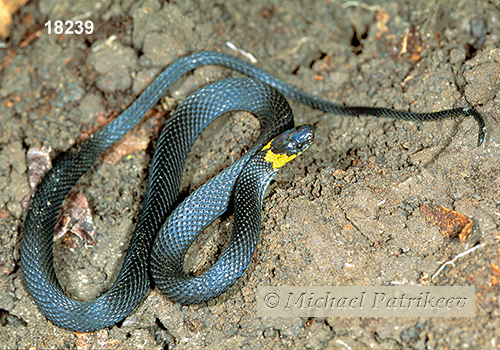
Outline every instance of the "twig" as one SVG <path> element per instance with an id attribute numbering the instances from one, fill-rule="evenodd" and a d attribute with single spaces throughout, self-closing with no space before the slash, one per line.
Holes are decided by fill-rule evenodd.
<path id="1" fill-rule="evenodd" d="M 348 1 L 340 5 L 344 8 L 351 7 L 360 7 L 370 11 L 374 11 L 374 12 L 378 11 L 382 9 L 380 6 L 375 5 L 371 6 L 357 1 Z"/>
<path id="2" fill-rule="evenodd" d="M 29 44 L 34 40 L 39 37 L 40 37 L 42 33 L 41 30 L 37 30 L 29 35 L 26 39 L 21 42 L 19 46 L 22 48 L 26 47 Z"/>
<path id="3" fill-rule="evenodd" d="M 237 52 L 246 57 L 253 63 L 257 63 L 257 59 L 250 53 L 248 53 L 245 51 L 236 47 L 234 44 L 228 41 L 226 42 L 226 46 L 227 46 Z"/>
<path id="4" fill-rule="evenodd" d="M 478 249 L 482 248 L 486 245 L 485 244 L 482 244 L 475 246 L 463 252 L 456 255 L 453 259 L 442 264 L 438 270 L 434 274 L 431 278 L 431 280 L 434 280 L 447 265 L 451 265 L 457 260 L 462 257 L 469 254 Z"/>

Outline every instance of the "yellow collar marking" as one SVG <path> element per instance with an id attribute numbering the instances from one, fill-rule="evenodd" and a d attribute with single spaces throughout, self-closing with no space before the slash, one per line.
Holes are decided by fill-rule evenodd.
<path id="1" fill-rule="evenodd" d="M 275 154 L 270 148 L 272 140 L 267 145 L 262 148 L 262 150 L 264 150 L 268 149 L 268 150 L 265 157 L 265 161 L 273 163 L 272 164 L 274 169 L 280 168 L 281 167 L 290 161 L 297 157 L 298 154 L 294 154 L 290 156 L 288 156 L 285 154 Z"/>

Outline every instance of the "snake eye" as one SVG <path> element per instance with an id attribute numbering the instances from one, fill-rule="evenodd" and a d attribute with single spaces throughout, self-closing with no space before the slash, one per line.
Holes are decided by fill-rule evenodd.
<path id="1" fill-rule="evenodd" d="M 305 124 L 307 125 L 302 125 L 295 128 L 296 133 L 294 135 L 294 142 L 295 153 L 300 153 L 306 150 L 312 143 L 314 139 L 314 131 L 311 125 Z"/>

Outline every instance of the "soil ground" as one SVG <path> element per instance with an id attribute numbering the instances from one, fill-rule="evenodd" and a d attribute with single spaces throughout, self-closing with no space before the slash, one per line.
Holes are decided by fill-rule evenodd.
<path id="1" fill-rule="evenodd" d="M 10 37 L 0 45 L 0 236 L 0 348 L 129 348 L 162 349 L 233 348 L 444 349 L 495 349 L 500 345 L 499 297 L 500 145 L 499 133 L 500 97 L 500 8 L 492 2 L 468 0 L 338 2 L 334 1 L 207 1 L 110 0 L 94 1 L 41 0 L 30 2 L 15 15 Z M 68 149 L 84 134 L 101 126 L 99 120 L 121 113 L 163 68 L 182 55 L 203 50 L 216 50 L 247 59 L 226 45 L 226 41 L 254 56 L 259 66 L 290 84 L 323 98 L 350 105 L 381 106 L 416 111 L 429 111 L 471 105 L 485 117 L 488 135 L 482 147 L 477 147 L 477 125 L 471 117 L 421 123 L 364 117 L 345 117 L 321 113 L 291 101 L 297 124 L 313 123 L 318 137 L 311 148 L 280 172 L 270 186 L 264 202 L 261 239 L 255 259 L 237 284 L 220 297 L 206 304 L 185 307 L 167 300 L 158 290 L 151 290 L 136 310 L 119 325 L 91 333 L 76 333 L 57 328 L 40 313 L 27 292 L 19 265 L 19 243 L 26 212 L 19 203 L 29 191 L 25 153 L 30 147 L 49 143 L 54 158 Z M 90 300 L 109 288 L 115 278 L 140 208 L 159 121 L 163 123 L 177 103 L 206 82 L 233 75 L 227 70 L 205 66 L 177 82 L 162 105 L 139 127 L 148 129 L 148 149 L 126 156 L 115 165 L 101 160 L 80 182 L 97 226 L 96 247 L 86 247 L 83 241 L 69 234 L 55 244 L 55 264 L 61 284 L 76 298 Z M 260 318 L 256 317 L 256 286 L 269 285 L 376 285 L 474 285 L 476 289 L 476 318 Z M 246 113 L 237 113 L 211 125 L 197 142 L 189 156 L 181 193 L 191 192 L 245 151 L 258 134 L 259 123 Z M 473 224 L 471 235 L 465 242 L 441 234 L 438 227 L 429 225 L 418 209 L 424 204 L 440 205 L 471 217 Z M 231 231 L 231 217 L 216 221 L 194 245 L 203 253 L 189 256 L 188 266 L 207 266 L 222 248 Z M 92 20 L 94 33 L 81 35 L 47 34 L 47 20 Z M 479 244 L 478 249 L 457 259 L 432 278 L 442 263 Z"/>

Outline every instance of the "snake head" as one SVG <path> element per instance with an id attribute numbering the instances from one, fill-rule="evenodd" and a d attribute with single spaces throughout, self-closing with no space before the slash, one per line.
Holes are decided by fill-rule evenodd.
<path id="1" fill-rule="evenodd" d="M 314 139 L 314 131 L 312 125 L 305 124 L 286 131 L 281 134 L 268 143 L 263 149 L 266 153 L 265 160 L 271 163 L 274 169 L 278 169 L 299 155 L 311 145 Z"/>
<path id="2" fill-rule="evenodd" d="M 284 154 L 288 156 L 301 154 L 304 151 L 311 145 L 314 140 L 314 131 L 312 126 L 308 124 L 305 124 L 286 131 L 281 134 L 272 140 L 270 147 L 274 154 Z"/>

